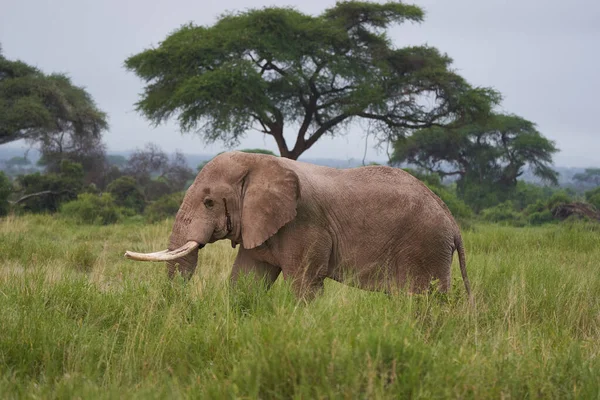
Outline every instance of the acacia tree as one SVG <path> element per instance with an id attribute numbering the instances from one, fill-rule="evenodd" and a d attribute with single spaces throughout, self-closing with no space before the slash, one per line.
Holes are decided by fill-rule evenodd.
<path id="1" fill-rule="evenodd" d="M 382 4 L 351 1 L 338 3 L 318 16 L 307 15 L 293 9 L 270 7 L 221 16 L 213 26 L 185 25 L 170 35 L 156 48 L 146 50 L 127 59 L 125 65 L 145 82 L 145 89 L 136 105 L 140 112 L 157 125 L 175 116 L 183 132 L 197 131 L 207 142 L 222 141 L 228 145 L 236 145 L 244 134 L 253 129 L 274 137 L 281 156 L 296 159 L 325 135 L 341 134 L 346 126 L 357 119 L 367 119 L 376 125 L 375 131 L 381 141 L 404 135 L 408 130 L 466 121 L 487 113 L 500 99 L 499 93 L 487 88 L 475 88 L 450 69 L 451 59 L 434 48 L 426 46 L 395 48 L 385 31 L 392 23 L 421 22 L 425 13 L 416 6 L 393 2 Z M 283 130 L 291 125 L 296 130 L 294 145 L 287 144 Z"/>
<path id="2" fill-rule="evenodd" d="M 506 198 L 517 185 L 517 180 L 524 172 L 527 165 L 533 174 L 546 182 L 557 184 L 557 172 L 551 168 L 553 154 L 558 151 L 553 142 L 543 137 L 532 122 L 514 115 L 492 114 L 487 120 L 455 128 L 432 127 L 416 131 L 409 137 L 398 140 L 394 143 L 394 151 L 390 160 L 391 164 L 408 163 L 444 177 L 456 176 L 459 193 L 469 203 L 477 209 Z"/>
<path id="3" fill-rule="evenodd" d="M 10 61 L 3 56 L 0 47 L 0 145 L 24 139 L 33 143 L 43 142 L 43 146 L 50 147 L 66 142 L 79 143 L 86 138 L 100 139 L 102 131 L 108 128 L 106 113 L 98 109 L 90 94 L 84 88 L 73 85 L 69 77 L 62 74 L 45 74 L 38 69 L 20 61 Z"/>

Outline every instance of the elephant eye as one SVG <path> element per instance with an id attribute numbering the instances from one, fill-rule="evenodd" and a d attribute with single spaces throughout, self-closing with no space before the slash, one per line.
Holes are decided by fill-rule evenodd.
<path id="1" fill-rule="evenodd" d="M 206 208 L 212 208 L 214 205 L 214 203 L 212 199 L 208 198 L 204 200 L 204 204 Z"/>

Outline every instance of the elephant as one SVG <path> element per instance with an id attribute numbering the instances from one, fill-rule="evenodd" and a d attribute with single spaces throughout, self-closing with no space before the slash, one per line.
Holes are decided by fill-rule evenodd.
<path id="1" fill-rule="evenodd" d="M 445 203 L 417 178 L 399 168 L 378 165 L 339 169 L 268 155 L 229 151 L 215 157 L 203 167 L 187 191 L 176 215 L 167 250 L 154 253 L 125 252 L 125 257 L 133 260 L 166 262 L 168 277 L 173 278 L 177 271 L 188 281 L 197 268 L 198 251 L 206 245 L 228 238 L 233 248 L 240 246 L 230 274 L 230 282 L 235 286 L 242 275 L 253 276 L 266 284 L 267 291 L 281 273 L 298 298 L 309 301 L 322 292 L 326 277 L 365 290 L 389 293 L 397 289 L 413 294 L 424 292 L 434 279 L 439 279 L 439 290 L 447 293 L 451 285 L 451 268 L 454 251 L 457 250 L 461 274 L 468 297 L 472 296 L 466 269 L 465 251 L 459 227 Z"/>

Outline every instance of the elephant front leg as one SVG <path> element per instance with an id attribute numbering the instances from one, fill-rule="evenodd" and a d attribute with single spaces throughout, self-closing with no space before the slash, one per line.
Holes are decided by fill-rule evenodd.
<path id="1" fill-rule="evenodd" d="M 326 240 L 322 241 L 288 260 L 287 261 L 283 270 L 284 279 L 290 282 L 293 291 L 298 299 L 309 302 L 324 292 L 324 281 L 329 275 L 328 273 L 329 259 L 331 251 L 330 243 Z"/>
<path id="2" fill-rule="evenodd" d="M 285 227 L 269 242 L 270 254 L 273 258 L 275 263 L 281 267 L 284 280 L 289 283 L 297 299 L 309 302 L 324 291 L 324 279 L 329 276 L 329 262 L 332 251 L 333 242 L 327 231 L 319 227 L 307 226 L 301 221 Z"/>
<path id="3" fill-rule="evenodd" d="M 230 277 L 231 286 L 235 287 L 239 279 L 245 277 L 250 277 L 265 284 L 266 288 L 269 289 L 276 280 L 281 272 L 281 268 L 268 263 L 256 260 L 250 255 L 248 250 L 240 247 L 238 254 L 234 263 Z"/>

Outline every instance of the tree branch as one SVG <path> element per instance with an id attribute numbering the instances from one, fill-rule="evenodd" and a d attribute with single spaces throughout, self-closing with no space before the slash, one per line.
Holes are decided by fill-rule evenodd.
<path id="1" fill-rule="evenodd" d="M 255 114 L 251 114 L 252 117 L 259 122 L 262 128 L 262 129 L 260 132 L 267 134 L 271 134 L 271 133 L 266 124 L 261 118 L 261 117 Z"/>
<path id="2" fill-rule="evenodd" d="M 323 134 L 336 125 L 342 122 L 352 116 L 347 114 L 341 114 L 337 116 L 324 123 L 310 136 L 306 142 L 305 150 L 309 149 Z"/>
<path id="3" fill-rule="evenodd" d="M 15 201 L 10 201 L 11 204 L 18 204 L 28 199 L 33 197 L 37 197 L 50 194 L 51 195 L 59 195 L 67 193 L 74 194 L 75 194 L 73 191 L 66 189 L 63 190 L 58 192 L 48 190 L 34 193 L 26 195 Z"/>
<path id="4" fill-rule="evenodd" d="M 441 170 L 437 169 L 436 170 L 432 170 L 432 172 L 434 172 L 442 176 L 443 177 L 455 175 L 461 175 L 462 177 L 467 172 L 460 170 L 449 172 L 445 172 Z"/>
<path id="5" fill-rule="evenodd" d="M 383 115 L 375 114 L 367 112 L 359 112 L 354 115 L 361 117 L 381 121 L 391 127 L 413 129 L 419 129 L 431 127 L 436 126 L 441 127 L 445 127 L 445 125 L 437 123 L 430 121 L 426 121 L 413 118 L 406 116 L 402 117 L 402 120 L 409 121 L 410 123 L 394 121 L 390 115 Z"/>

